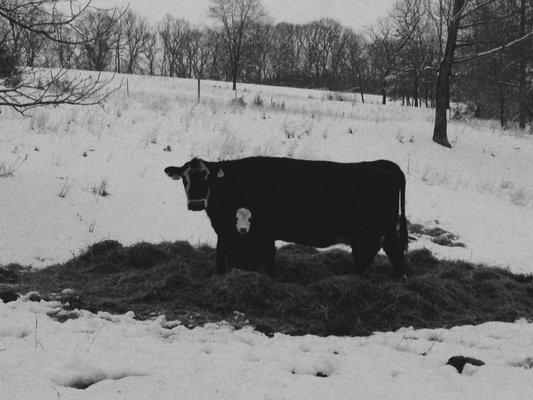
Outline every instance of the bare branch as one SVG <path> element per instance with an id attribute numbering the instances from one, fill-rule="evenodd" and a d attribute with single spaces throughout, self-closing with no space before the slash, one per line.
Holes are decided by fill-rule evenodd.
<path id="1" fill-rule="evenodd" d="M 115 76 L 105 79 L 98 73 L 95 78 L 90 75 L 81 73 L 75 74 L 63 69 L 49 71 L 50 75 L 46 77 L 45 70 L 26 69 L 19 83 L 11 87 L 0 84 L 0 106 L 8 106 L 23 114 L 28 109 L 46 105 L 103 105 L 108 97 L 122 86 L 121 84 L 114 88 L 109 87 Z"/>
<path id="2" fill-rule="evenodd" d="M 460 63 L 472 60 L 473 59 L 487 56 L 501 51 L 511 47 L 524 41 L 533 36 L 533 30 L 525 35 L 510 42 L 483 52 L 477 53 L 470 56 L 457 59 L 454 60 L 454 63 Z"/>
<path id="3" fill-rule="evenodd" d="M 515 16 L 514 12 L 509 14 L 503 15 L 496 18 L 485 20 L 478 21 L 468 24 L 464 24 L 459 27 L 460 30 L 465 30 L 480 26 L 485 25 L 491 24 L 503 21 L 505 19 L 510 18 Z"/>

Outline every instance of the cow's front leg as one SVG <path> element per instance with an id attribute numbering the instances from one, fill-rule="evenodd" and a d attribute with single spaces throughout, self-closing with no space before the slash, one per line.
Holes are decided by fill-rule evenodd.
<path id="1" fill-rule="evenodd" d="M 275 245 L 275 241 L 270 239 L 263 239 L 258 247 L 259 257 L 259 271 L 264 271 L 271 279 L 274 275 L 274 263 L 276 250 Z"/>
<path id="2" fill-rule="evenodd" d="M 226 273 L 228 268 L 227 261 L 227 240 L 222 236 L 218 235 L 216 251 L 216 266 L 217 274 L 222 275 Z"/>

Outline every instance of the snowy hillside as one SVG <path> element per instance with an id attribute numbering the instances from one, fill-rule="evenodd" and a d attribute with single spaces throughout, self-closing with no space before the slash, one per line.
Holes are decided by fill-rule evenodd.
<path id="1" fill-rule="evenodd" d="M 301 336 L 295 337 L 277 334 L 272 339 L 247 328 L 235 331 L 225 324 L 213 324 L 191 330 L 163 318 L 150 321 L 135 321 L 131 313 L 119 316 L 103 313 L 79 312 L 78 318 L 61 324 L 47 317 L 63 312 L 56 302 L 33 303 L 22 299 L 15 302 L 0 305 L 0 398 L 21 400 L 40 399 L 178 399 L 323 399 L 327 400 L 352 398 L 441 400 L 463 398 L 473 400 L 500 399 L 527 400 L 533 395 L 532 367 L 533 363 L 533 325 L 521 320 L 513 324 L 496 322 L 448 329 L 423 330 L 401 329 L 397 332 L 379 333 L 363 338 Z M 484 362 L 483 366 L 465 365 L 460 375 L 454 367 L 445 364 L 454 355 L 465 355 Z"/>
<path id="2" fill-rule="evenodd" d="M 0 302 L 0 400 L 83 399 L 389 399 L 533 399 L 533 324 L 522 317 L 513 323 L 500 322 L 416 330 L 411 327 L 359 337 L 264 335 L 242 322 L 239 331 L 224 321 L 190 329 L 186 319 L 169 322 L 163 314 L 169 307 L 190 316 L 193 311 L 173 298 L 161 302 L 164 290 L 176 292 L 175 278 L 189 289 L 178 291 L 184 297 L 193 292 L 202 308 L 206 298 L 221 307 L 223 298 L 230 314 L 235 300 L 228 292 L 236 289 L 244 308 L 248 299 L 277 315 L 279 325 L 289 312 L 300 313 L 302 301 L 320 323 L 337 318 L 354 325 L 353 310 L 370 310 L 365 290 L 387 299 L 372 305 L 382 310 L 356 318 L 382 317 L 390 328 L 399 313 L 412 312 L 409 321 L 424 326 L 442 326 L 449 311 L 462 323 L 498 320 L 513 321 L 530 309 L 531 278 L 457 263 L 423 267 L 435 275 L 412 276 L 405 281 L 391 281 L 386 273 L 370 271 L 365 278 L 332 274 L 308 286 L 340 307 L 323 306 L 297 296 L 308 289 L 305 283 L 274 281 L 250 272 L 237 272 L 220 279 L 211 271 L 187 265 L 185 252 L 195 259 L 214 250 L 202 248 L 180 253 L 188 244 L 122 248 L 122 244 L 187 240 L 194 244 L 214 244 L 216 238 L 204 213 L 187 212 L 183 187 L 164 176 L 163 168 L 199 156 L 212 160 L 264 155 L 343 161 L 357 161 L 386 158 L 397 162 L 407 174 L 407 215 L 417 240 L 410 249 L 426 247 L 439 257 L 498 265 L 516 272 L 533 273 L 533 139 L 499 127 L 495 123 L 476 121 L 451 122 L 449 128 L 452 151 L 431 142 L 433 110 L 379 104 L 378 97 L 367 96 L 365 105 L 356 97 L 310 90 L 239 85 L 247 105 L 231 104 L 232 93 L 227 83 L 203 82 L 203 103 L 195 105 L 196 82 L 190 80 L 123 76 L 128 81 L 129 95 L 124 86 L 109 99 L 106 108 L 51 108 L 34 110 L 24 117 L 4 108 L 0 120 L 0 266 L 15 263 L 39 268 L 68 260 L 92 244 L 100 243 L 73 263 L 27 275 L 40 280 L 44 290 L 68 281 L 77 291 L 66 291 L 68 302 L 46 301 L 33 294 L 8 303 Z M 139 321 L 131 311 L 121 315 L 73 309 L 96 305 L 142 310 L 155 318 Z M 287 297 L 284 308 L 267 307 L 248 293 L 262 286 L 270 292 L 261 299 Z M 439 246 L 426 231 L 453 233 L 464 247 Z M 446 363 L 453 356 L 472 357 L 485 365 L 466 364 L 461 371 Z M 158 258 L 161 265 L 126 266 L 128 260 L 135 263 Z M 340 304 L 351 296 L 349 290 L 359 291 L 359 304 Z M 11 287 L 10 274 L 25 275 L 13 267 L 5 272 L 5 288 Z M 430 259 L 427 250 L 418 252 L 418 267 Z M 144 249 L 146 258 L 134 256 Z"/>
<path id="3" fill-rule="evenodd" d="M 206 216 L 186 210 L 182 187 L 165 177 L 161 170 L 168 165 L 178 165 L 196 155 L 211 160 L 228 159 L 252 155 L 272 155 L 341 161 L 357 161 L 386 158 L 396 161 L 407 174 L 407 212 L 410 222 L 430 227 L 437 226 L 455 234 L 466 247 L 441 247 L 424 238 L 411 247 L 427 247 L 439 256 L 498 265 L 519 272 L 533 272 L 533 140 L 512 130 L 501 131 L 495 122 L 473 121 L 449 123 L 452 151 L 431 142 L 433 110 L 380 104 L 377 97 L 367 96 L 365 105 L 351 95 L 336 96 L 323 91 L 246 85 L 240 85 L 239 95 L 248 103 L 246 107 L 230 104 L 232 93 L 228 83 L 205 81 L 202 87 L 203 101 L 195 105 L 196 82 L 191 80 L 132 76 L 119 76 L 115 80 L 128 79 L 129 96 L 125 85 L 110 98 L 105 109 L 60 107 L 33 110 L 25 118 L 5 108 L 0 116 L 0 222 L 0 264 L 16 263 L 40 267 L 66 260 L 91 244 L 106 239 L 117 239 L 126 245 L 140 241 L 156 242 L 182 239 L 197 243 L 214 244 L 215 238 Z M 263 105 L 253 105 L 256 95 L 261 98 Z"/>

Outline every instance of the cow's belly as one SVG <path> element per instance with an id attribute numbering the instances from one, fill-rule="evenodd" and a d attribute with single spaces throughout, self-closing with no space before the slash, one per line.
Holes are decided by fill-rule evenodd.
<path id="1" fill-rule="evenodd" d="M 293 220 L 292 223 L 280 223 L 275 235 L 276 239 L 316 247 L 327 247 L 339 243 L 350 244 L 350 237 L 353 237 L 353 233 L 357 228 L 348 224 L 334 224 L 316 217 L 317 216 L 312 214 L 303 219 Z"/>
<path id="2" fill-rule="evenodd" d="M 328 247 L 337 244 L 344 244 L 351 245 L 351 240 L 347 237 L 336 234 L 318 235 L 309 235 L 299 233 L 301 234 L 280 234 L 276 239 L 300 244 L 309 246 L 318 247 Z"/>

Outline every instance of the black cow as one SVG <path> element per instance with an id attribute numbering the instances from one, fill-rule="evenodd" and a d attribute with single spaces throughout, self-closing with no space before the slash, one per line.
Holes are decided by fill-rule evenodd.
<path id="1" fill-rule="evenodd" d="M 206 210 L 217 235 L 217 269 L 219 273 L 225 273 L 231 248 L 239 239 L 235 223 L 236 211 L 242 207 L 258 210 L 264 227 L 260 229 L 255 243 L 267 264 L 273 262 L 275 253 L 274 240 L 281 240 L 319 247 L 325 247 L 338 243 L 347 243 L 351 245 L 354 258 L 355 272 L 362 274 L 372 262 L 379 249 L 383 247 L 398 275 L 405 275 L 405 252 L 407 248 L 407 233 L 405 213 L 405 177 L 399 166 L 391 161 L 383 160 L 355 163 L 298 160 L 286 158 L 252 157 L 231 161 L 209 162 L 196 158 L 179 167 L 172 166 L 165 168 L 165 173 L 173 179 L 182 179 L 187 196 L 188 208 L 194 211 Z"/>

